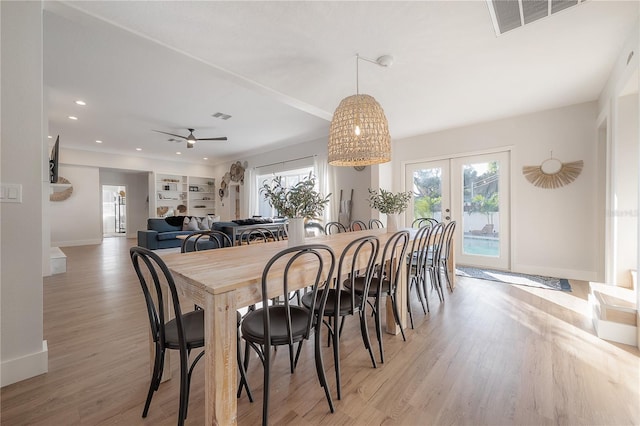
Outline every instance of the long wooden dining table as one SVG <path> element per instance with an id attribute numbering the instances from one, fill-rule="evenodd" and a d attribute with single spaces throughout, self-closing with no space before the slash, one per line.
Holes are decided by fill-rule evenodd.
<path id="1" fill-rule="evenodd" d="M 179 293 L 205 309 L 205 425 L 233 425 L 237 423 L 237 403 L 236 399 L 237 381 L 236 351 L 237 327 L 236 310 L 262 301 L 261 278 L 264 267 L 270 258 L 287 247 L 288 241 L 277 241 L 264 244 L 256 244 L 179 254 L 169 254 L 162 257 L 172 274 Z M 381 251 L 391 234 L 385 228 L 306 238 L 306 243 L 325 244 L 332 248 L 337 259 L 349 243 L 360 236 L 375 235 L 380 241 Z M 406 284 L 398 287 L 398 303 L 400 310 L 401 323 L 406 327 Z M 389 299 L 387 301 L 387 333 L 398 334 L 399 330 L 394 321 Z M 268 292 L 270 297 L 282 291 L 281 283 L 269 283 Z M 305 282 L 304 266 L 295 272 L 301 279 L 297 281 L 302 288 Z M 417 230 L 408 229 L 412 240 Z M 449 265 L 452 269 L 456 262 L 451 256 Z M 449 276 L 454 280 L 454 275 L 451 270 Z M 291 292 L 297 288 L 290 287 Z"/>

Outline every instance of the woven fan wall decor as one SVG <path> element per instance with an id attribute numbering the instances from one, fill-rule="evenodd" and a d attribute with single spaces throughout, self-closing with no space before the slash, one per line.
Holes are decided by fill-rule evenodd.
<path id="1" fill-rule="evenodd" d="M 548 189 L 553 189 L 562 187 L 571 183 L 580 175 L 583 167 L 583 160 L 566 163 L 562 163 L 559 159 L 551 157 L 538 166 L 524 166 L 522 171 L 525 178 L 532 184 L 537 187 Z"/>

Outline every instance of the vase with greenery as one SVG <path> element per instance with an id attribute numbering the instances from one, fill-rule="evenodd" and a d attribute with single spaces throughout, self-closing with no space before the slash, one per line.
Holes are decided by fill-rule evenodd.
<path id="1" fill-rule="evenodd" d="M 375 209 L 382 213 L 387 215 L 387 228 L 389 232 L 396 232 L 398 228 L 397 221 L 397 215 L 405 211 L 412 196 L 412 192 L 401 192 L 395 193 L 383 189 L 373 190 L 369 187 L 369 201 L 370 207 Z"/>
<path id="2" fill-rule="evenodd" d="M 281 176 L 276 176 L 269 182 L 265 182 L 260 190 L 264 197 L 275 210 L 282 216 L 289 218 L 289 246 L 304 244 L 304 221 L 307 219 L 316 219 L 321 217 L 325 207 L 328 203 L 331 194 L 324 196 L 315 190 L 316 180 L 311 172 L 309 175 L 295 184 L 289 187 L 285 185 Z"/>

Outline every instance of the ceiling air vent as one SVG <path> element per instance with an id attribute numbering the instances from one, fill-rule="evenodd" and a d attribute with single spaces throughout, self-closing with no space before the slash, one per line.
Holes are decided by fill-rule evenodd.
<path id="1" fill-rule="evenodd" d="M 223 120 L 227 120 L 232 117 L 231 116 L 231 115 L 226 114 L 219 112 L 216 113 L 211 115 L 215 118 L 221 119 Z"/>
<path id="2" fill-rule="evenodd" d="M 587 0 L 487 0 L 492 21 L 497 35 L 501 35 L 508 31 L 525 25 L 563 10 L 579 4 Z"/>

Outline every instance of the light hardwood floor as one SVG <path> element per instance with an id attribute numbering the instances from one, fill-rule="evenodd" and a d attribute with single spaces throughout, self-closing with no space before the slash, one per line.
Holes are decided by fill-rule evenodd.
<path id="1" fill-rule="evenodd" d="M 418 302 L 414 303 L 416 328 L 407 330 L 407 342 L 399 336 L 384 335 L 386 363 L 373 370 L 361 340 L 356 319 L 347 320 L 342 340 L 342 365 L 343 399 L 335 402 L 336 412 L 330 415 L 322 389 L 316 380 L 312 344 L 308 341 L 295 374 L 289 375 L 287 350 L 277 351 L 273 367 L 271 414 L 272 424 L 313 425 L 424 425 L 428 424 L 493 425 L 640 425 L 640 357 L 637 349 L 604 341 L 595 337 L 588 313 L 585 282 L 573 282 L 573 294 L 460 278 L 456 289 L 441 305 L 432 293 L 430 315 L 423 315 Z M 134 241 L 115 237 L 98 246 L 64 248 L 68 258 L 67 273 L 44 279 L 44 336 L 49 346 L 49 373 L 1 389 L 1 425 L 59 425 L 76 424 L 171 425 L 176 424 L 179 392 L 177 379 L 164 383 L 153 398 L 148 419 L 140 418 L 148 386 L 148 322 L 141 292 L 128 257 L 128 248 Z M 260 423 L 262 402 L 262 367 L 254 355 L 248 375 L 257 402 L 249 403 L 245 395 L 238 402 L 238 424 L 251 425 Z M 194 371 L 187 424 L 202 424 L 204 416 L 203 364 Z M 335 379 L 331 352 L 325 348 L 325 367 L 335 396 Z M 172 368 L 177 378 L 177 356 L 172 357 Z"/>

